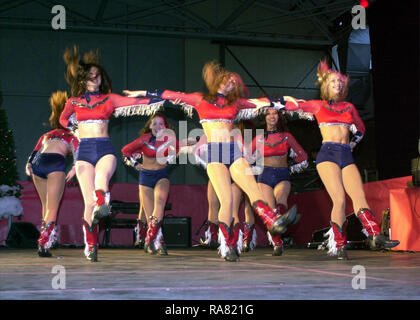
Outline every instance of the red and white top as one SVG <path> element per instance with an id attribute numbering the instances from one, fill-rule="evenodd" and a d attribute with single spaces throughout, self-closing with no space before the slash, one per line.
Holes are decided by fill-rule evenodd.
<path id="1" fill-rule="evenodd" d="M 255 137 L 252 143 L 251 150 L 255 158 L 259 156 L 265 157 L 287 157 L 290 149 L 290 156 L 297 164 L 292 165 L 290 169 L 292 173 L 301 171 L 308 166 L 307 162 L 308 156 L 304 150 L 296 140 L 292 134 L 288 132 L 269 131 L 264 134 L 260 134 Z"/>
<path id="2" fill-rule="evenodd" d="M 177 139 L 172 135 L 166 134 L 162 135 L 162 138 L 157 138 L 150 133 L 148 133 L 141 136 L 130 143 L 123 147 L 121 151 L 125 157 L 135 159 L 143 155 L 149 158 L 161 159 L 166 158 L 169 163 L 178 153 L 179 151 L 179 143 Z"/>
<path id="3" fill-rule="evenodd" d="M 76 137 L 67 130 L 65 129 L 54 129 L 42 135 L 39 139 L 33 151 L 39 151 L 46 142 L 54 140 L 64 142 L 68 147 L 68 154 L 73 151 L 73 152 L 77 150 L 78 149 L 79 141 Z"/>
<path id="4" fill-rule="evenodd" d="M 90 101 L 88 103 L 84 95 L 77 97 L 69 98 L 60 117 L 60 124 L 65 127 L 69 127 L 69 125 L 79 123 L 97 123 L 108 122 L 111 115 L 117 116 L 146 115 L 150 115 L 157 111 L 163 104 L 165 102 L 159 99 L 141 98 L 131 98 L 112 93 L 106 94 L 99 93 L 99 94 L 90 95 Z"/>
<path id="5" fill-rule="evenodd" d="M 76 136 L 73 135 L 69 130 L 65 129 L 54 129 L 42 135 L 39 139 L 28 160 L 28 163 L 32 163 L 33 160 L 39 153 L 44 144 L 49 141 L 60 141 L 66 144 L 68 150 L 66 156 L 72 152 L 74 160 L 75 162 L 75 155 L 78 149 L 79 141 Z"/>
<path id="6" fill-rule="evenodd" d="M 191 117 L 193 108 L 198 112 L 200 123 L 209 122 L 227 122 L 232 123 L 236 120 L 250 119 L 259 115 L 261 110 L 256 109 L 257 106 L 253 103 L 243 98 L 238 99 L 233 105 L 227 105 L 225 97 L 218 93 L 216 101 L 211 103 L 204 99 L 204 95 L 201 93 L 185 93 L 165 90 L 160 94 L 160 98 L 173 102 L 176 100 L 180 100 L 184 104 L 183 108 Z M 267 102 L 267 106 L 269 106 L 271 102 L 268 98 L 260 98 L 261 101 Z"/>
<path id="7" fill-rule="evenodd" d="M 355 135 L 357 131 L 363 136 L 366 130 L 363 122 L 353 104 L 346 102 L 339 102 L 330 104 L 324 100 L 309 100 L 301 103 L 297 106 L 293 104 L 286 104 L 286 111 L 293 111 L 301 114 L 303 113 L 313 115 L 317 120 L 319 127 L 334 125 L 343 125 L 349 128 L 350 131 Z"/>

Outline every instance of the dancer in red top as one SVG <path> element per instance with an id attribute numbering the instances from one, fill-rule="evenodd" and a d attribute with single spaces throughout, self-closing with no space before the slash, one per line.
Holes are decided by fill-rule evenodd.
<path id="1" fill-rule="evenodd" d="M 207 189 L 207 197 L 209 209 L 208 212 L 207 229 L 205 232 L 204 238 L 200 238 L 200 246 L 215 249 L 219 246 L 218 239 L 218 212 L 220 208 L 220 203 L 211 181 L 209 179 Z M 196 159 L 196 163 L 202 165 L 205 169 L 207 168 L 208 154 L 207 136 L 203 134 L 196 145 L 194 146 L 193 153 Z M 232 192 L 233 196 L 232 205 L 232 211 L 233 225 L 235 226 L 240 223 L 239 214 L 239 208 L 243 198 L 242 196 L 243 192 L 232 180 Z M 237 244 L 237 249 L 241 252 L 243 243 L 243 234 L 239 227 L 234 230 L 239 233 Z M 248 214 L 253 216 L 252 208 L 248 199 L 246 199 L 245 206 L 245 210 Z M 239 136 L 240 132 L 237 132 L 237 136 L 235 136 L 235 140 L 243 144 L 241 135 Z"/>
<path id="2" fill-rule="evenodd" d="M 262 158 L 263 162 L 262 172 L 258 175 L 257 180 L 259 187 L 263 194 L 265 199 L 271 208 L 275 208 L 277 213 L 281 215 L 287 212 L 288 206 L 287 200 L 291 189 L 290 176 L 287 158 L 289 154 L 295 163 L 290 168 L 290 173 L 300 172 L 307 167 L 307 154 L 297 142 L 291 133 L 287 131 L 286 118 L 275 109 L 272 108 L 267 110 L 265 117 L 266 131 L 262 134 L 257 135 L 253 141 L 251 151 L 255 158 Z M 283 243 L 280 235 L 273 235 L 268 231 L 269 242 L 274 246 L 273 256 L 280 256 L 283 251 Z M 293 215 L 289 215 L 289 224 L 296 224 L 301 216 L 296 213 L 296 207 L 293 205 Z M 245 231 L 245 238 L 249 239 L 248 233 L 253 231 L 253 226 L 249 226 Z M 285 227 L 282 231 L 282 234 L 286 231 Z M 259 159 L 256 163 L 260 163 Z"/>
<path id="3" fill-rule="evenodd" d="M 150 118 L 140 133 L 140 137 L 122 148 L 122 153 L 125 158 L 124 162 L 128 165 L 136 166 L 138 157 L 142 157 L 143 161 L 139 175 L 139 195 L 141 203 L 149 220 L 147 232 L 144 247 L 146 252 L 153 254 L 167 255 L 167 251 L 163 236 L 161 229 L 165 205 L 168 197 L 170 182 L 166 167 L 168 162 L 175 158 L 179 151 L 179 144 L 171 130 L 166 130 L 172 128 L 164 115 L 160 113 L 157 113 Z"/>
<path id="4" fill-rule="evenodd" d="M 355 107 L 350 103 L 344 101 L 348 90 L 348 77 L 330 69 L 325 61 L 321 61 L 318 68 L 318 80 L 321 90 L 321 100 L 313 100 L 299 103 L 299 106 L 287 105 L 286 110 L 315 116 L 318 122 L 323 140 L 321 148 L 317 156 L 316 163 L 317 170 L 333 203 L 331 218 L 331 228 L 328 233 L 328 254 L 337 255 L 339 259 L 347 259 L 345 229 L 344 224 L 346 220 L 345 211 L 345 192 L 349 195 L 353 203 L 353 209 L 367 233 L 372 247 L 380 247 L 391 248 L 398 245 L 400 241 L 388 239 L 385 235 L 380 233 L 380 229 L 366 200 L 361 177 L 352 155 L 352 150 L 360 141 L 365 133 L 365 127 Z M 350 133 L 354 134 L 350 140 Z"/>
<path id="5" fill-rule="evenodd" d="M 89 52 L 81 59 L 77 46 L 65 50 L 64 57 L 67 67 L 66 79 L 71 87 L 72 98 L 68 100 L 60 118 L 60 123 L 65 127 L 72 127 L 77 125 L 80 139 L 80 145 L 76 163 L 76 172 L 80 185 L 85 205 L 84 214 L 83 229 L 85 236 L 85 254 L 88 260 L 97 261 L 97 237 L 99 220 L 110 213 L 109 201 L 110 203 L 109 182 L 116 168 L 116 160 L 115 153 L 108 134 L 108 124 L 110 116 L 149 115 L 157 111 L 164 101 L 153 101 L 149 99 L 142 99 L 130 98 L 111 93 L 111 82 L 104 68 L 100 65 L 97 53 Z"/>
<path id="6" fill-rule="evenodd" d="M 52 112 L 49 121 L 53 130 L 46 133 L 40 137 L 26 165 L 26 174 L 32 177 L 34 184 L 41 201 L 42 207 L 42 219 L 40 236 L 38 240 L 38 253 L 40 257 L 50 257 L 51 253 L 48 250 L 56 239 L 56 222 L 58 209 L 63 193 L 66 181 L 70 181 L 75 174 L 75 167 L 73 166 L 66 176 L 65 171 L 66 165 L 65 158 L 69 153 L 73 153 L 74 158 L 77 151 L 79 143 L 78 139 L 68 130 L 63 128 L 58 121 L 61 113 L 68 98 L 66 92 L 57 91 L 51 95 L 49 100 Z"/>
<path id="7" fill-rule="evenodd" d="M 237 237 L 239 233 L 234 231 L 240 226 L 232 226 L 232 193 L 231 178 L 248 195 L 256 212 L 262 219 L 267 228 L 274 234 L 278 234 L 283 227 L 284 219 L 276 214 L 263 200 L 263 196 L 258 187 L 247 161 L 243 158 L 238 145 L 233 140 L 232 130 L 234 118 L 250 115 L 257 115 L 260 108 L 270 106 L 272 102 L 268 98 L 247 100 L 248 91 L 239 75 L 227 71 L 217 63 L 211 62 L 205 65 L 203 69 L 203 78 L 209 90 L 207 94 L 197 93 L 188 94 L 166 90 L 161 92 L 133 91 L 124 91 L 131 96 L 138 96 L 155 97 L 173 101 L 179 99 L 185 104 L 189 105 L 189 111 L 196 110 L 208 140 L 208 159 L 207 172 L 220 202 L 219 219 L 219 231 L 221 242 L 219 249 L 221 256 L 227 261 L 239 261 L 239 253 L 237 249 Z M 289 101 L 295 101 L 290 97 L 284 97 Z"/>

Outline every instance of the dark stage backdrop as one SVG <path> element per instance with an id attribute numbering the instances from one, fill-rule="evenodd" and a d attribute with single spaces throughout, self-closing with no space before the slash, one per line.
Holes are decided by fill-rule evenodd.
<path id="1" fill-rule="evenodd" d="M 378 141 L 376 149 L 379 179 L 384 179 L 408 175 L 411 171 L 411 159 L 418 157 L 419 121 L 419 59 L 419 0 L 400 1 L 380 0 L 373 2 L 368 10 L 368 21 L 370 29 L 373 75 L 373 85 L 375 105 L 376 140 Z"/>

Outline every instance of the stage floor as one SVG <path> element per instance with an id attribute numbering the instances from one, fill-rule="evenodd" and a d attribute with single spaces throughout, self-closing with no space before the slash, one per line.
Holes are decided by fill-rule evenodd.
<path id="1" fill-rule="evenodd" d="M 83 248 L 60 248 L 52 250 L 53 258 L 39 258 L 34 249 L 14 250 L 0 247 L 0 300 L 68 299 L 77 300 L 81 299 L 164 300 L 291 300 L 332 299 L 360 300 L 369 299 L 420 299 L 420 253 L 359 250 L 348 250 L 350 261 L 338 261 L 334 258 L 327 256 L 325 252 L 312 249 L 287 249 L 282 257 L 272 257 L 270 248 L 258 248 L 253 252 L 242 254 L 240 262 L 235 263 L 226 262 L 217 256 L 217 252 L 200 248 L 180 249 L 170 249 L 168 257 L 152 256 L 139 249 L 99 249 L 99 262 L 93 264 L 83 257 Z M 358 278 L 363 275 L 363 269 L 365 273 L 365 280 Z"/>

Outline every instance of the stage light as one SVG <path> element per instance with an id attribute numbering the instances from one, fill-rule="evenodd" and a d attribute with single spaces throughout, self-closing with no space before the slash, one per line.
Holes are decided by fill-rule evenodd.
<path id="1" fill-rule="evenodd" d="M 365 0 L 361 0 L 360 3 L 361 6 L 365 8 L 367 8 L 369 5 L 369 1 Z"/>

